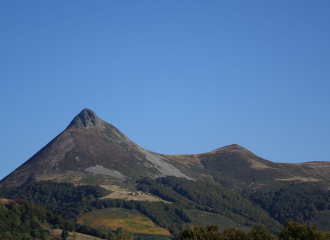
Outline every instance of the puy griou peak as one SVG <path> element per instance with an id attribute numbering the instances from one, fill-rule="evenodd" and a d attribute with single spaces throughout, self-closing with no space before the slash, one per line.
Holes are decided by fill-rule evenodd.
<path id="1" fill-rule="evenodd" d="M 51 180 L 59 182 L 72 182 L 76 184 L 94 183 L 100 184 L 119 179 L 126 182 L 133 182 L 143 177 L 156 178 L 166 176 L 172 176 L 218 184 L 239 192 L 251 192 L 262 189 L 277 189 L 291 184 L 322 188 L 330 187 L 329 180 L 330 164 L 327 162 L 314 162 L 297 164 L 281 163 L 275 163 L 261 158 L 244 148 L 236 144 L 229 145 L 206 153 L 178 155 L 168 155 L 156 153 L 145 149 L 133 142 L 115 127 L 99 118 L 92 110 L 86 108 L 73 118 L 67 128 L 39 151 L 0 182 L 0 186 L 17 186 L 34 181 Z"/>
<path id="2" fill-rule="evenodd" d="M 149 176 L 155 178 L 162 176 L 170 176 L 183 177 L 189 179 L 193 179 L 182 172 L 175 166 L 174 161 L 156 153 L 146 150 L 134 143 L 116 128 L 112 125 L 101 120 L 92 110 L 84 109 L 73 119 L 66 129 L 28 160 L 13 172 L 1 181 L 1 186 L 17 186 L 28 182 L 45 180 L 66 181 L 71 181 L 79 183 L 83 183 L 92 174 L 96 174 L 104 181 L 111 179 L 120 179 L 126 181 L 133 181 L 143 176 Z"/>

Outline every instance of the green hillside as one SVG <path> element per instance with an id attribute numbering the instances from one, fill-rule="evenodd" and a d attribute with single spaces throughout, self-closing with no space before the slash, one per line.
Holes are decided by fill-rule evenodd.
<path id="1" fill-rule="evenodd" d="M 149 178 L 145 178 L 139 181 L 138 187 L 143 191 L 147 191 L 164 199 L 173 202 L 174 205 L 184 209 L 196 209 L 221 215 L 226 217 L 239 224 L 244 226 L 257 225 L 268 225 L 271 231 L 275 233 L 280 229 L 281 225 L 276 220 L 272 219 L 266 211 L 250 202 L 249 200 L 230 190 L 221 186 L 208 184 L 204 182 L 195 181 L 191 181 L 181 178 L 168 177 L 164 178 L 159 178 L 155 180 Z"/>
<path id="2" fill-rule="evenodd" d="M 133 214 L 138 212 L 146 217 L 144 221 L 151 220 L 155 227 L 163 228 L 176 237 L 186 226 L 214 224 L 220 226 L 220 230 L 233 227 L 245 230 L 252 226 L 268 226 L 271 233 L 277 234 L 289 219 L 302 223 L 310 223 L 318 225 L 321 230 L 329 228 L 327 218 L 330 207 L 330 192 L 323 190 L 312 191 L 305 189 L 294 190 L 290 188 L 267 192 L 262 191 L 243 196 L 227 188 L 199 181 L 192 181 L 182 178 L 168 177 L 154 179 L 150 178 L 143 178 L 137 181 L 136 189 L 155 195 L 167 201 L 150 202 L 119 199 L 100 199 L 110 192 L 99 186 L 75 186 L 69 183 L 58 183 L 50 181 L 29 183 L 19 187 L 5 188 L 0 188 L 0 195 L 10 199 L 25 199 L 33 204 L 37 204 L 56 214 L 61 214 L 64 219 L 60 220 L 62 225 L 67 220 L 74 222 L 79 231 L 99 237 L 106 236 L 102 234 L 114 233 L 119 226 L 136 234 L 153 235 L 151 234 L 168 235 L 157 230 L 155 233 L 149 232 L 134 231 L 133 222 L 124 220 L 130 218 L 124 214 Z M 98 225 L 90 224 L 91 219 L 96 217 L 95 212 L 103 213 L 105 217 L 97 216 Z M 119 210 L 120 214 L 112 212 L 114 208 Z M 141 222 L 143 218 L 137 217 L 136 221 Z M 155 228 L 148 223 L 148 229 Z M 85 224 L 94 226 L 80 226 Z M 102 222 L 107 224 L 105 228 Z"/>
<path id="3" fill-rule="evenodd" d="M 242 225 L 238 224 L 232 220 L 228 219 L 228 218 L 221 215 L 208 212 L 206 212 L 194 209 L 189 209 L 191 210 L 185 210 L 185 213 L 189 216 L 192 221 L 191 221 L 190 225 L 197 226 L 201 226 L 214 225 L 219 226 L 219 231 L 223 231 L 229 228 L 234 228 L 241 229 L 245 231 L 247 231 L 249 228 Z"/>

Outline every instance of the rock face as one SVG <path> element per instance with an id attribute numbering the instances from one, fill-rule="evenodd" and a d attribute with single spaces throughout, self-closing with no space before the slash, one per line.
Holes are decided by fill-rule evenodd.
<path id="1" fill-rule="evenodd" d="M 95 127 L 102 129 L 104 129 L 105 128 L 103 120 L 100 119 L 92 110 L 85 108 L 73 119 L 67 128 L 67 129 L 73 127 L 78 128 L 82 128 L 91 129 Z"/>
<path id="2" fill-rule="evenodd" d="M 154 178 L 168 175 L 187 178 L 192 180 L 192 178 L 183 173 L 171 163 L 177 163 L 159 154 L 144 149 L 133 142 L 111 124 L 107 123 L 98 117 L 92 110 L 84 109 L 73 119 L 66 129 L 27 161 L 0 182 L 0 186 L 15 186 L 23 184 L 27 182 L 43 180 L 70 181 L 73 179 L 78 183 L 84 183 L 91 174 L 99 176 L 100 181 L 107 178 L 114 179 L 129 180 L 133 181 L 144 176 L 149 176 Z"/>

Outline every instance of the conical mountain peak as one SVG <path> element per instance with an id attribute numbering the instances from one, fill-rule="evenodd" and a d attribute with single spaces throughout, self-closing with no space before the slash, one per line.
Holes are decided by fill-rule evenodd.
<path id="1" fill-rule="evenodd" d="M 95 127 L 102 128 L 104 128 L 104 122 L 91 110 L 87 108 L 85 108 L 73 119 L 67 128 L 75 127 L 76 128 L 82 128 L 91 129 Z"/>
<path id="2" fill-rule="evenodd" d="M 154 178 L 166 176 L 182 177 L 186 179 L 208 181 L 213 184 L 217 182 L 223 185 L 246 193 L 260 189 L 271 189 L 278 186 L 283 186 L 287 183 L 301 181 L 306 181 L 311 184 L 322 182 L 323 186 L 330 187 L 330 178 L 326 177 L 330 170 L 330 164 L 319 164 L 315 163 L 307 164 L 290 164 L 273 163 L 258 156 L 246 149 L 236 144 L 229 145 L 209 152 L 197 154 L 169 155 L 160 154 L 146 150 L 133 142 L 115 127 L 99 118 L 92 110 L 85 108 L 71 122 L 68 127 L 33 156 L 0 182 L 0 186 L 16 186 L 33 181 L 53 180 L 58 181 L 68 181 L 78 184 L 85 184 L 93 179 L 94 183 L 105 185 L 112 184 L 114 179 L 120 179 L 132 183 L 142 177 L 150 177 Z M 276 183 L 268 188 L 265 183 Z M 324 177 L 318 173 L 324 170 Z M 327 186 L 323 179 L 327 179 Z"/>

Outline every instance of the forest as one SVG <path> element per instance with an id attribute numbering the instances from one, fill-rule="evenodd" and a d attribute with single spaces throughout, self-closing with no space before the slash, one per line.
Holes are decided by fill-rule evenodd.
<path id="1" fill-rule="evenodd" d="M 0 189 L 0 197 L 13 200 L 10 206 L 1 205 L 1 218 L 7 217 L 20 224 L 11 224 L 7 221 L 1 223 L 0 227 L 2 233 L 12 234 L 13 240 L 16 235 L 22 237 L 16 239 L 24 239 L 22 234 L 29 234 L 24 236 L 34 237 L 38 236 L 42 239 L 47 239 L 47 232 L 38 227 L 35 220 L 42 221 L 47 221 L 61 229 L 67 231 L 71 230 L 106 239 L 114 239 L 118 236 L 114 233 L 105 233 L 86 225 L 80 226 L 77 221 L 79 215 L 97 210 L 108 208 L 114 208 L 135 209 L 153 221 L 159 226 L 166 229 L 177 238 L 192 221 L 186 213 L 187 210 L 192 209 L 218 214 L 246 227 L 253 226 L 263 230 L 266 226 L 269 234 L 278 235 L 286 225 L 288 221 L 292 220 L 296 223 L 303 224 L 307 221 L 312 221 L 320 211 L 325 211 L 329 209 L 330 192 L 322 190 L 312 191 L 281 189 L 274 192 L 257 192 L 246 196 L 242 196 L 224 187 L 197 181 L 190 181 L 182 178 L 168 177 L 154 179 L 146 177 L 137 181 L 136 186 L 138 190 L 155 195 L 171 203 L 160 202 L 128 201 L 121 199 L 99 199 L 110 192 L 99 186 L 75 186 L 70 183 L 58 183 L 51 181 L 35 182 L 16 187 Z M 37 209 L 40 213 L 32 215 L 25 209 Z M 31 221 L 26 225 L 28 216 Z M 30 222 L 34 228 L 31 227 Z"/>
<path id="2" fill-rule="evenodd" d="M 80 225 L 69 220 L 64 220 L 61 215 L 54 215 L 52 211 L 46 209 L 36 204 L 30 203 L 25 200 L 20 198 L 15 201 L 1 198 L 0 209 L 0 239 L 15 240 L 24 240 L 41 239 L 43 240 L 50 239 L 50 232 L 42 227 L 43 224 L 48 223 L 52 225 L 56 229 L 62 229 L 62 233 L 61 237 L 65 239 L 69 236 L 69 232 L 77 232 L 92 236 L 110 240 L 125 239 L 130 239 L 133 235 L 130 233 L 126 233 L 117 231 L 116 233 L 103 233 L 94 228 L 84 225 Z"/>
<path id="3" fill-rule="evenodd" d="M 257 203 L 270 214 L 270 216 L 278 221 L 283 224 L 285 223 L 287 219 L 291 219 L 297 221 L 301 223 L 312 219 L 317 216 L 318 212 L 328 210 L 330 209 L 330 191 L 319 190 L 311 191 L 302 191 L 304 190 L 295 191 L 282 188 L 275 192 L 270 192 L 266 193 L 262 192 L 258 192 L 250 195 L 249 198 L 253 201 Z"/>
<path id="4" fill-rule="evenodd" d="M 231 228 L 227 229 L 222 232 L 218 232 L 218 226 L 213 225 L 205 226 L 195 226 L 184 230 L 179 234 L 178 240 L 206 240 L 204 239 L 213 240 L 330 240 L 330 233 L 326 231 L 318 231 L 316 226 L 308 226 L 305 224 L 301 224 L 297 222 L 290 221 L 286 221 L 286 226 L 282 228 L 280 232 L 276 235 L 272 235 L 268 230 L 268 227 L 260 227 L 252 226 L 248 232 L 239 229 Z"/>

